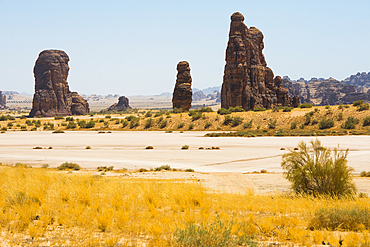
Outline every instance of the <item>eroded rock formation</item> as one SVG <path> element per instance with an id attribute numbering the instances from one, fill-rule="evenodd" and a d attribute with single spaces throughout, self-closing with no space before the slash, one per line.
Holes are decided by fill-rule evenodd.
<path id="1" fill-rule="evenodd" d="M 231 21 L 228 44 L 226 52 L 226 63 L 224 73 L 224 78 L 221 93 L 221 107 L 226 108 L 238 106 L 242 106 L 246 110 L 254 109 L 258 107 L 271 108 L 278 105 L 285 106 L 292 106 L 293 98 L 288 96 L 288 90 L 282 87 L 282 79 L 279 77 L 274 77 L 272 70 L 268 68 L 262 51 L 264 47 L 263 38 L 263 33 L 254 27 L 248 28 L 243 22 L 245 17 L 241 14 L 237 12 L 231 16 Z"/>
<path id="2" fill-rule="evenodd" d="M 128 109 L 132 109 L 131 108 L 129 105 L 129 99 L 127 97 L 123 96 L 122 96 L 120 97 L 119 98 L 118 103 L 116 103 L 111 106 L 106 110 L 109 111 L 123 111 Z"/>
<path id="3" fill-rule="evenodd" d="M 4 95 L 3 96 L 2 91 L 0 91 L 0 109 L 5 109 L 6 107 L 6 95 Z"/>
<path id="4" fill-rule="evenodd" d="M 68 55 L 63 51 L 59 50 L 45 50 L 40 53 L 34 67 L 35 86 L 35 90 L 32 109 L 30 113 L 30 117 L 38 116 L 47 117 L 62 115 L 82 115 L 89 112 L 89 106 L 86 100 L 84 99 L 75 92 L 70 92 L 67 80 L 69 69 L 68 63 L 69 59 Z"/>
<path id="5" fill-rule="evenodd" d="M 367 72 L 361 72 L 363 73 L 358 72 L 356 75 L 352 75 L 341 82 L 343 82 L 347 84 L 353 85 L 357 87 L 357 91 L 360 93 L 368 93 L 368 92 L 370 89 L 370 72 L 366 73 Z"/>
<path id="6" fill-rule="evenodd" d="M 190 73 L 190 69 L 189 64 L 187 61 L 182 61 L 177 64 L 177 72 L 178 70 L 177 78 L 173 94 L 172 102 L 173 104 L 173 108 L 182 109 L 182 111 L 187 111 L 191 108 L 192 98 L 192 90 L 191 86 L 192 80 Z"/>

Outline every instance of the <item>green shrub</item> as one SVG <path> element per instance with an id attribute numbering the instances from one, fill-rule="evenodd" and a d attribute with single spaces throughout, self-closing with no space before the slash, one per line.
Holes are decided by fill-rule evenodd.
<path id="1" fill-rule="evenodd" d="M 318 209 L 314 214 L 313 218 L 309 221 L 309 229 L 313 230 L 317 229 L 318 230 L 324 229 L 334 231 L 342 230 L 351 231 L 357 231 L 366 229 L 370 229 L 370 212 L 369 208 L 360 208 L 355 206 L 353 207 L 342 207 L 322 208 Z"/>
<path id="2" fill-rule="evenodd" d="M 237 116 L 233 118 L 231 122 L 231 125 L 234 127 L 238 126 L 243 123 L 243 119 L 244 118 L 240 117 Z"/>
<path id="3" fill-rule="evenodd" d="M 60 120 L 65 118 L 62 116 L 55 116 L 54 119 L 56 120 Z"/>
<path id="4" fill-rule="evenodd" d="M 177 125 L 177 129 L 180 129 L 184 127 L 185 125 L 185 123 L 180 123 Z"/>
<path id="5" fill-rule="evenodd" d="M 197 111 L 201 112 L 213 112 L 212 108 L 208 107 L 200 107 L 202 108 Z"/>
<path id="6" fill-rule="evenodd" d="M 164 128 L 167 126 L 167 120 L 165 120 L 161 122 L 159 126 L 159 127 L 163 129 Z"/>
<path id="7" fill-rule="evenodd" d="M 353 102 L 353 106 L 359 106 L 363 104 L 363 100 L 358 100 Z"/>
<path id="8" fill-rule="evenodd" d="M 297 121 L 293 121 L 291 124 L 290 129 L 294 130 L 295 129 L 296 129 L 298 122 Z"/>
<path id="9" fill-rule="evenodd" d="M 210 127 L 211 125 L 212 127 L 212 123 L 208 121 L 205 123 L 204 129 L 206 129 Z"/>
<path id="10" fill-rule="evenodd" d="M 342 102 L 338 107 L 338 109 L 343 110 L 344 108 Z"/>
<path id="11" fill-rule="evenodd" d="M 72 117 L 66 117 L 66 121 L 74 121 L 74 118 Z"/>
<path id="12" fill-rule="evenodd" d="M 313 106 L 313 105 L 308 103 L 304 103 L 298 106 L 300 108 L 312 108 Z"/>
<path id="13" fill-rule="evenodd" d="M 330 105 L 326 105 L 325 107 L 326 109 L 330 109 L 331 108 Z"/>
<path id="14" fill-rule="evenodd" d="M 157 122 L 158 124 L 161 123 L 164 118 L 162 117 L 164 116 L 162 116 L 158 118 Z"/>
<path id="15" fill-rule="evenodd" d="M 326 195 L 338 197 L 356 194 L 356 187 L 352 180 L 352 176 L 353 168 L 347 166 L 348 149 L 344 152 L 335 148 L 332 156 L 332 151 L 322 146 L 320 141 L 316 139 L 315 141 L 310 141 L 311 148 L 308 147 L 305 142 L 300 142 L 298 145 L 299 151 L 291 151 L 283 156 L 281 165 L 283 169 L 286 179 L 292 183 L 292 189 L 297 193 L 307 194 L 316 196 L 319 195 Z"/>
<path id="16" fill-rule="evenodd" d="M 260 107 L 256 108 L 254 108 L 253 111 L 257 112 L 262 111 L 266 111 L 266 108 Z"/>
<path id="17" fill-rule="evenodd" d="M 369 126 L 370 124 L 370 116 L 368 116 L 364 118 L 363 121 L 363 126 Z"/>
<path id="18" fill-rule="evenodd" d="M 151 128 L 154 123 L 154 120 L 152 118 L 148 118 L 146 121 L 145 126 L 144 125 L 145 129 L 146 129 L 150 128 L 150 126 Z"/>
<path id="19" fill-rule="evenodd" d="M 365 103 L 360 105 L 359 105 L 357 110 L 360 111 L 369 110 L 369 104 Z"/>
<path id="20" fill-rule="evenodd" d="M 27 120 L 25 121 L 26 125 L 31 126 L 34 124 L 29 120 Z"/>
<path id="21" fill-rule="evenodd" d="M 283 112 L 291 112 L 292 110 L 293 108 L 294 110 L 294 107 L 290 107 L 286 106 L 283 108 Z"/>
<path id="22" fill-rule="evenodd" d="M 190 123 L 192 124 L 189 124 L 188 129 L 191 130 L 194 128 L 194 124 Z"/>
<path id="23" fill-rule="evenodd" d="M 136 116 L 130 115 L 131 116 L 127 116 L 125 119 L 130 122 L 130 121 L 138 119 Z"/>
<path id="24" fill-rule="evenodd" d="M 328 119 L 324 118 L 320 121 L 319 125 L 319 129 L 326 129 L 330 128 L 334 126 L 334 122 L 333 119 Z"/>
<path id="25" fill-rule="evenodd" d="M 139 123 L 139 118 L 134 118 L 136 119 L 132 119 L 130 122 L 130 129 L 132 129 L 138 127 L 140 122 Z"/>
<path id="26" fill-rule="evenodd" d="M 310 125 L 309 124 L 311 121 L 311 115 L 308 113 L 306 113 L 305 116 L 305 120 L 304 124 L 306 125 Z"/>
<path id="27" fill-rule="evenodd" d="M 12 122 L 8 122 L 7 125 L 8 127 L 12 127 L 13 125 L 13 123 Z"/>
<path id="28" fill-rule="evenodd" d="M 128 121 L 126 120 L 121 120 L 122 126 L 122 128 L 126 128 L 124 127 L 128 126 Z"/>
<path id="29" fill-rule="evenodd" d="M 174 108 L 172 112 L 175 113 L 182 113 L 183 112 L 182 108 Z"/>
<path id="30" fill-rule="evenodd" d="M 189 145 L 184 145 L 184 147 L 183 145 L 181 149 L 185 150 L 189 149 Z"/>
<path id="31" fill-rule="evenodd" d="M 66 162 L 62 163 L 58 168 L 57 166 L 58 170 L 79 170 L 81 169 L 79 165 L 74 163 Z"/>
<path id="32" fill-rule="evenodd" d="M 343 129 L 354 129 L 359 122 L 359 119 L 352 117 L 348 117 L 346 121 L 342 126 Z"/>
<path id="33" fill-rule="evenodd" d="M 202 117 L 202 113 L 200 112 L 195 112 L 193 113 L 189 113 L 190 117 L 191 115 L 192 121 L 195 121 L 201 118 Z"/>
<path id="34" fill-rule="evenodd" d="M 224 119 L 223 125 L 228 125 L 232 122 L 232 118 L 230 116 L 226 115 Z"/>
<path id="35" fill-rule="evenodd" d="M 231 112 L 244 112 L 245 111 L 241 106 L 238 106 L 234 107 L 229 107 L 228 111 L 229 110 Z"/>
<path id="36" fill-rule="evenodd" d="M 311 125 L 314 125 L 319 123 L 317 119 L 313 119 L 311 122 Z"/>
<path id="37" fill-rule="evenodd" d="M 223 108 L 220 109 L 216 112 L 220 115 L 224 115 L 231 114 L 231 111 L 227 109 Z"/>
<path id="38" fill-rule="evenodd" d="M 71 123 L 70 121 L 66 127 L 68 129 L 73 129 L 77 127 L 77 124 L 76 123 L 71 121 Z"/>
<path id="39" fill-rule="evenodd" d="M 343 119 L 343 114 L 341 111 L 338 115 L 338 121 L 344 120 Z"/>
<path id="40" fill-rule="evenodd" d="M 146 118 L 152 117 L 153 113 L 152 115 L 151 111 L 147 111 L 145 115 Z"/>
<path id="41" fill-rule="evenodd" d="M 60 130 L 56 130 L 51 133 L 64 133 L 64 131 Z"/>
<path id="42" fill-rule="evenodd" d="M 268 128 L 271 129 L 275 129 L 277 124 L 277 120 L 275 119 L 270 118 L 268 122 Z"/>
<path id="43" fill-rule="evenodd" d="M 242 232 L 247 232 L 244 230 L 245 226 L 244 224 L 238 224 L 235 222 L 226 220 L 222 220 L 218 214 L 214 221 L 203 223 L 191 223 L 187 225 L 185 229 L 181 229 L 177 228 L 174 234 L 174 240 L 177 246 L 190 247 L 213 247 L 244 246 L 257 247 L 257 244 L 251 240 L 252 238 L 244 234 L 232 234 L 233 231 Z M 199 205 L 199 201 L 192 201 L 196 206 Z"/>
<path id="44" fill-rule="evenodd" d="M 361 177 L 366 177 L 367 173 L 366 171 L 362 171 L 360 174 Z"/>
<path id="45" fill-rule="evenodd" d="M 188 168 L 184 171 L 187 172 L 194 172 L 194 169 Z"/>
<path id="46" fill-rule="evenodd" d="M 171 165 L 163 165 L 159 167 L 157 167 L 153 170 L 157 171 L 166 170 L 171 171 L 172 170 L 170 166 Z"/>
<path id="47" fill-rule="evenodd" d="M 106 115 L 105 118 L 110 119 L 112 117 L 110 115 Z"/>
<path id="48" fill-rule="evenodd" d="M 283 106 L 277 106 L 273 108 L 272 111 L 273 112 L 279 112 L 282 108 L 283 110 Z"/>
<path id="49" fill-rule="evenodd" d="M 252 127 L 253 119 L 250 120 L 250 121 L 243 124 L 243 127 L 244 129 L 248 129 Z"/>

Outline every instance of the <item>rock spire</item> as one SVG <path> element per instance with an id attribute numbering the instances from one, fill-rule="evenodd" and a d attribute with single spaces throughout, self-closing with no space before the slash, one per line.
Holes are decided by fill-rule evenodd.
<path id="1" fill-rule="evenodd" d="M 129 105 L 129 99 L 127 97 L 123 96 L 122 96 L 120 97 L 119 98 L 118 103 L 116 103 L 110 106 L 107 110 L 108 111 L 123 111 L 128 109 L 132 109 L 131 108 Z"/>
<path id="2" fill-rule="evenodd" d="M 264 46 L 263 39 L 263 35 L 261 31 L 254 27 L 248 28 L 243 22 L 245 17 L 237 11 L 231 17 L 231 21 L 228 45 L 226 51 L 226 63 L 224 71 L 224 76 L 221 94 L 221 107 L 226 108 L 238 106 L 242 106 L 246 110 L 250 110 L 258 107 L 271 108 L 275 106 L 293 106 L 293 99 L 288 96 L 288 90 L 282 87 L 282 79 L 279 77 L 274 77 L 273 71 L 268 67 L 262 52 Z M 295 98 L 295 105 L 297 99 Z"/>
<path id="3" fill-rule="evenodd" d="M 182 111 L 187 111 L 191 108 L 192 98 L 192 90 L 191 86 L 192 80 L 190 73 L 190 69 L 189 64 L 187 61 L 182 61 L 177 64 L 177 72 L 178 70 L 177 78 L 173 94 L 173 96 L 172 101 L 174 110 L 175 108 L 182 109 Z"/>
<path id="4" fill-rule="evenodd" d="M 81 97 L 78 93 L 70 91 L 67 80 L 69 69 L 68 63 L 69 59 L 68 55 L 63 51 L 59 50 L 45 50 L 40 53 L 34 67 L 35 86 L 35 90 L 32 109 L 30 113 L 30 117 L 38 116 L 49 117 L 60 115 L 82 115 L 89 112 L 89 106 L 86 100 Z"/>

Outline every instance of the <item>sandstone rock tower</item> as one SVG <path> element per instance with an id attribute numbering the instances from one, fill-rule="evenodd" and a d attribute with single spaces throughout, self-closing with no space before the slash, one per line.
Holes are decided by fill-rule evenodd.
<path id="1" fill-rule="evenodd" d="M 173 104 L 173 108 L 181 108 L 183 112 L 184 111 L 188 111 L 191 107 L 192 97 L 192 90 L 191 85 L 192 79 L 190 74 L 190 70 L 189 63 L 186 61 L 182 61 L 177 64 L 177 72 L 178 70 L 177 78 L 173 94 L 172 102 Z"/>
<path id="2" fill-rule="evenodd" d="M 128 109 L 132 109 L 131 108 L 129 105 L 129 99 L 127 97 L 123 96 L 122 96 L 118 98 L 120 99 L 119 100 L 118 103 L 116 103 L 110 106 L 107 110 L 108 111 L 123 111 Z"/>
<path id="3" fill-rule="evenodd" d="M 272 70 L 268 68 L 262 51 L 264 47 L 263 38 L 263 33 L 254 27 L 248 28 L 243 22 L 245 17 L 237 11 L 231 17 L 231 21 L 228 44 L 226 52 L 226 62 L 223 83 L 221 93 L 221 107 L 226 108 L 238 106 L 242 106 L 246 110 L 250 110 L 258 107 L 271 108 L 278 105 L 285 106 L 292 106 L 292 99 L 288 95 L 288 90 L 282 87 L 282 79 L 279 77 L 274 77 Z"/>
<path id="4" fill-rule="evenodd" d="M 68 63 L 69 59 L 68 55 L 63 51 L 59 50 L 45 50 L 40 53 L 34 67 L 35 87 L 35 91 L 33 99 L 33 106 L 30 113 L 30 117 L 38 116 L 49 117 L 60 115 L 82 115 L 89 112 L 89 106 L 86 100 L 81 97 L 78 93 L 70 91 L 67 80 L 69 69 Z"/>
<path id="5" fill-rule="evenodd" d="M 0 109 L 5 109 L 6 107 L 6 95 L 4 95 L 3 96 L 2 91 L 0 91 Z"/>

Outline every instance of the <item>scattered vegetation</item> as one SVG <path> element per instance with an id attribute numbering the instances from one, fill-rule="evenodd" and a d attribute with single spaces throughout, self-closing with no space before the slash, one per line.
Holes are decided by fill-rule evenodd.
<path id="1" fill-rule="evenodd" d="M 359 122 L 359 119 L 352 117 L 348 117 L 344 124 L 342 126 L 343 129 L 354 129 Z"/>
<path id="2" fill-rule="evenodd" d="M 300 108 L 312 108 L 313 106 L 313 105 L 308 103 L 304 103 L 298 106 Z"/>
<path id="3" fill-rule="evenodd" d="M 63 163 L 58 167 L 56 168 L 59 170 L 75 170 L 77 171 L 81 169 L 79 165 L 75 163 L 65 162 Z"/>

